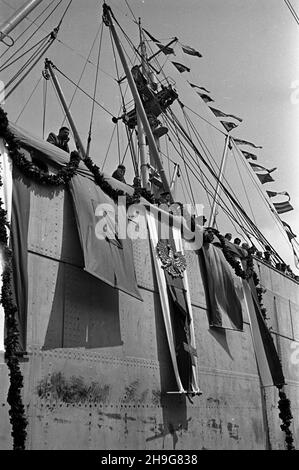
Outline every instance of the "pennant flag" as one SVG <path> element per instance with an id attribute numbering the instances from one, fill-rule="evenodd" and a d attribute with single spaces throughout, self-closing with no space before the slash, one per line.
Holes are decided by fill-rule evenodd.
<path id="1" fill-rule="evenodd" d="M 205 88 L 194 84 L 188 81 L 188 82 L 192 88 L 197 88 L 206 92 L 206 93 L 210 93 L 210 91 Z"/>
<path id="2" fill-rule="evenodd" d="M 292 239 L 297 237 L 297 236 L 292 230 L 290 226 L 291 225 L 289 225 L 285 222 L 281 220 L 281 221 L 283 225 L 290 242 L 291 242 Z"/>
<path id="3" fill-rule="evenodd" d="M 175 56 L 175 52 L 174 49 L 168 46 L 163 46 L 162 44 L 158 43 L 157 42 L 157 47 L 159 47 L 162 52 L 166 55 L 174 54 Z"/>
<path id="4" fill-rule="evenodd" d="M 292 246 L 294 257 L 294 262 L 297 269 L 299 269 L 299 258 L 295 250 L 294 246 Z"/>
<path id="5" fill-rule="evenodd" d="M 278 192 L 270 191 L 266 191 L 269 197 L 272 198 L 270 197 L 275 197 L 277 195 L 285 195 L 289 197 L 289 201 L 290 200 L 290 196 L 289 195 L 286 191 Z"/>
<path id="6" fill-rule="evenodd" d="M 241 151 L 247 160 L 248 159 L 257 160 L 257 156 L 256 155 L 249 152 L 243 151 Z"/>
<path id="7" fill-rule="evenodd" d="M 190 68 L 189 68 L 186 66 L 180 63 L 172 61 L 173 64 L 177 69 L 180 73 L 186 72 L 184 71 L 190 72 Z"/>
<path id="8" fill-rule="evenodd" d="M 255 148 L 262 148 L 262 146 L 256 146 L 255 144 L 248 141 L 243 140 L 239 139 L 234 139 L 234 142 L 238 145 L 247 145 L 251 146 Z"/>
<path id="9" fill-rule="evenodd" d="M 274 206 L 278 214 L 280 214 L 294 210 L 294 209 L 289 202 L 290 201 L 286 201 L 286 202 L 277 203 L 273 203 Z"/>
<path id="10" fill-rule="evenodd" d="M 151 35 L 148 31 L 143 28 L 142 28 L 143 30 L 151 40 L 157 43 L 160 43 L 160 41 L 159 41 Z"/>
<path id="11" fill-rule="evenodd" d="M 228 132 L 232 131 L 233 129 L 237 127 L 237 124 L 236 124 L 232 122 L 220 121 L 224 127 L 227 131 Z"/>
<path id="12" fill-rule="evenodd" d="M 273 182 L 275 181 L 271 176 L 271 175 L 267 173 L 268 174 L 261 175 L 263 174 L 257 174 L 257 176 L 262 184 L 269 183 L 269 182 Z"/>
<path id="13" fill-rule="evenodd" d="M 214 108 L 210 106 L 211 111 L 213 112 L 216 117 L 228 117 L 233 118 L 239 121 L 240 122 L 242 122 L 242 119 L 236 116 L 231 114 L 227 114 L 218 109 Z"/>
<path id="14" fill-rule="evenodd" d="M 254 163 L 250 163 L 249 161 L 249 164 L 255 172 L 264 171 L 265 171 L 270 174 L 271 173 L 276 170 L 278 169 L 275 167 L 271 169 L 270 170 L 260 165 Z"/>
<path id="15" fill-rule="evenodd" d="M 182 49 L 184 53 L 188 54 L 193 56 L 202 57 L 202 56 L 199 51 L 198 51 L 191 47 L 190 46 L 182 45 Z"/>
<path id="16" fill-rule="evenodd" d="M 198 92 L 196 93 L 202 98 L 205 103 L 212 102 L 214 101 L 211 97 L 205 94 Z"/>

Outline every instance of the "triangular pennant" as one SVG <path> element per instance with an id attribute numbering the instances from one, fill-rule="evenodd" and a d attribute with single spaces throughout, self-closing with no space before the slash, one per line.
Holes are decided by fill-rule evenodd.
<path id="1" fill-rule="evenodd" d="M 278 169 L 275 167 L 271 169 L 268 169 L 264 167 L 261 165 L 260 165 L 253 163 L 249 162 L 249 165 L 252 167 L 253 171 L 257 172 L 261 171 L 265 171 L 270 174 L 271 173 L 276 170 Z"/>
<path id="2" fill-rule="evenodd" d="M 175 56 L 175 52 L 174 49 L 168 46 L 163 46 L 162 44 L 158 43 L 156 44 L 165 55 L 169 55 L 174 54 Z"/>
<path id="3" fill-rule="evenodd" d="M 290 226 L 290 225 L 285 222 L 281 220 L 281 221 L 283 225 L 290 242 L 291 242 L 292 239 L 297 237 L 297 236 L 292 230 Z"/>
<path id="4" fill-rule="evenodd" d="M 227 131 L 228 132 L 232 131 L 233 129 L 237 127 L 237 124 L 236 124 L 232 122 L 220 121 L 224 127 Z"/>
<path id="5" fill-rule="evenodd" d="M 214 101 L 211 97 L 203 93 L 197 92 L 198 95 L 202 98 L 205 103 L 212 102 Z"/>
<path id="6" fill-rule="evenodd" d="M 262 148 L 262 146 L 256 146 L 255 144 L 245 140 L 237 139 L 234 138 L 234 142 L 238 145 L 247 145 L 251 146 L 255 148 Z"/>
<path id="7" fill-rule="evenodd" d="M 151 35 L 148 31 L 143 28 L 142 28 L 143 30 L 149 38 L 153 41 L 157 43 L 160 43 L 160 41 L 159 41 Z"/>
<path id="8" fill-rule="evenodd" d="M 180 73 L 186 72 L 184 71 L 190 72 L 190 68 L 189 68 L 186 66 L 180 63 L 172 61 L 173 64 L 177 69 Z"/>
<path id="9" fill-rule="evenodd" d="M 212 112 L 213 112 L 216 117 L 228 117 L 233 118 L 239 121 L 240 122 L 242 122 L 242 119 L 234 115 L 225 113 L 218 109 L 211 107 L 210 108 Z"/>
<path id="10" fill-rule="evenodd" d="M 247 159 L 257 160 L 257 156 L 256 155 L 249 152 L 243 151 L 241 151 L 242 153 L 245 157 Z"/>
<path id="11" fill-rule="evenodd" d="M 188 82 L 192 88 L 197 88 L 206 92 L 206 93 L 210 93 L 211 92 L 204 87 L 200 86 L 199 86 L 188 81 Z"/>
<path id="12" fill-rule="evenodd" d="M 189 46 L 183 45 L 182 44 L 182 49 L 184 53 L 188 54 L 193 56 L 202 57 L 202 56 L 199 51 L 198 51 L 195 49 Z"/>

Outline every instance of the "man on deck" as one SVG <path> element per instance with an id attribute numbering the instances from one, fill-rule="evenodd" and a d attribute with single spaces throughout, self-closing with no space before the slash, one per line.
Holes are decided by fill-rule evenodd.
<path id="1" fill-rule="evenodd" d="M 61 127 L 59 131 L 59 134 L 57 135 L 51 132 L 46 140 L 50 143 L 60 148 L 68 153 L 70 152 L 68 144 L 69 138 L 69 129 L 66 127 Z"/>
<path id="2" fill-rule="evenodd" d="M 118 165 L 117 169 L 113 172 L 112 177 L 124 183 L 126 183 L 124 176 L 125 174 L 126 169 L 124 165 L 120 164 L 121 165 Z"/>

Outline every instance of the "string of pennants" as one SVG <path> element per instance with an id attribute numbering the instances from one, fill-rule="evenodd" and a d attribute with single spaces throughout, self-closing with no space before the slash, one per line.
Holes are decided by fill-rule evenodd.
<path id="1" fill-rule="evenodd" d="M 222 119 L 233 119 L 242 124 L 243 119 L 233 114 L 226 113 L 211 105 L 215 101 L 210 95 L 210 91 L 204 87 L 193 83 L 187 80 L 190 86 L 200 97 L 207 105 L 216 118 L 220 118 L 220 122 L 228 133 L 239 126 L 238 124 L 229 120 Z M 287 200 L 282 202 L 273 202 L 271 201 L 278 215 L 288 212 L 294 209 L 290 202 L 290 195 L 285 191 L 278 192 L 272 191 L 266 191 L 270 199 L 280 196 L 287 196 Z M 268 169 L 261 165 L 250 161 L 249 165 L 255 173 L 261 184 L 271 183 L 275 181 L 271 175 L 277 168 Z M 175 51 L 172 47 L 163 45 L 160 41 L 155 38 L 147 31 L 143 29 L 146 34 L 157 46 L 165 55 L 175 55 Z M 296 263 L 299 269 L 299 259 L 295 251 L 292 243 L 296 236 L 289 225 L 280 219 L 281 223 L 292 246 Z M 181 44 L 176 37 L 172 42 L 179 42 L 181 48 L 184 53 L 191 56 L 201 58 L 202 54 L 193 47 Z M 251 142 L 242 139 L 232 138 L 237 147 L 245 145 L 260 150 L 263 146 L 258 146 Z M 171 61 L 177 70 L 181 73 L 192 71 L 188 66 L 176 61 Z M 257 161 L 258 157 L 253 153 L 247 151 L 240 148 L 240 151 L 246 160 Z M 273 210 L 269 203 L 270 210 Z"/>

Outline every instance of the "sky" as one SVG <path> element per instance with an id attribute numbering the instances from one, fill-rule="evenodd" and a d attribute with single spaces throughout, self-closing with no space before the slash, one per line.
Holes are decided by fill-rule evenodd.
<path id="1" fill-rule="evenodd" d="M 126 31 L 138 41 L 138 31 L 127 4 L 137 18 L 142 18 L 142 25 L 165 44 L 175 35 L 183 43 L 198 49 L 204 55 L 199 59 L 177 53 L 176 60 L 190 67 L 191 71 L 188 75 L 176 73 L 175 77 L 177 88 L 183 90 L 187 80 L 207 88 L 215 101 L 214 106 L 222 111 L 242 117 L 244 121 L 232 133 L 233 137 L 249 140 L 264 148 L 255 152 L 258 156 L 258 163 L 268 168 L 279 168 L 273 175 L 275 182 L 264 186 L 262 190 L 289 191 L 294 211 L 283 214 L 283 218 L 299 236 L 299 187 L 298 183 L 299 167 L 298 151 L 299 147 L 299 135 L 297 127 L 299 122 L 299 48 L 299 28 L 283 0 L 112 0 L 107 2 Z M 57 41 L 47 53 L 48 57 L 74 81 L 78 80 L 101 21 L 101 2 L 97 0 L 73 0 L 61 28 Z M 97 95 L 97 100 L 116 116 L 121 103 L 117 93 L 117 87 L 111 78 L 115 76 L 115 67 L 108 34 L 104 29 Z M 103 163 L 113 127 L 111 115 L 96 108 L 94 118 L 92 156 L 99 165 Z M 42 138 L 43 95 L 42 80 L 17 123 Z M 245 182 L 251 202 L 249 209 L 257 214 L 257 222 L 262 226 L 267 237 L 275 236 L 288 263 L 293 263 L 287 241 L 281 242 L 275 224 L 262 210 L 250 187 L 251 182 L 248 178 Z M 42 66 L 41 62 L 18 91 L 7 100 L 5 107 L 11 120 L 15 121 L 40 77 Z M 82 139 L 86 141 L 92 104 L 82 95 L 77 95 L 71 108 Z M 46 132 L 58 130 L 63 116 L 53 90 L 48 90 Z M 183 91 L 184 96 L 191 107 L 214 124 L 218 122 L 194 94 L 189 96 Z M 24 4 L 23 0 L 0 0 L 1 23 L 11 15 L 12 11 Z M 88 63 L 80 85 L 92 95 L 96 68 Z M 41 38 L 56 25 L 67 3 L 65 0 L 50 21 L 44 25 L 37 38 Z M 222 151 L 222 143 L 203 127 L 203 132 L 219 161 Z M 239 183 L 232 161 L 227 165 L 227 176 L 232 176 L 232 184 L 237 187 Z M 59 78 L 68 103 L 73 89 L 66 80 Z M 109 154 L 104 169 L 112 173 L 116 164 L 115 158 Z M 25 20 L 13 34 L 14 38 L 30 24 Z M 5 83 L 12 72 L 8 69 L 0 77 Z M 96 46 L 92 51 L 90 60 L 95 63 L 97 59 Z M 299 0 L 292 0 L 293 7 L 299 13 Z M 38 13 L 31 13 L 30 18 L 35 18 Z M 166 63 L 165 71 L 171 70 Z M 52 2 L 45 0 L 44 6 Z M 2 45 L 0 52 L 6 50 Z M 126 145 L 122 139 L 120 145 Z"/>

